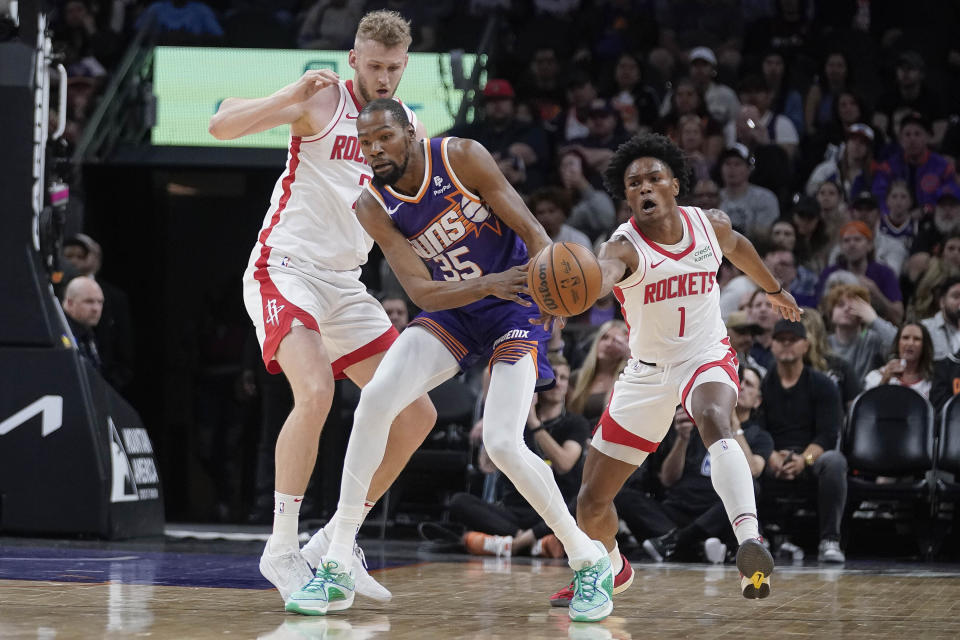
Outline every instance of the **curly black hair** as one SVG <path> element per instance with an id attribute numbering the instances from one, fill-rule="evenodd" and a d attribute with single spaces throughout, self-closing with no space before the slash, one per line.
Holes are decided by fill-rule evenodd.
<path id="1" fill-rule="evenodd" d="M 604 186 L 615 200 L 625 199 L 624 175 L 629 165 L 635 160 L 642 157 L 657 158 L 669 166 L 673 175 L 679 182 L 680 196 L 686 194 L 689 188 L 690 176 L 683 151 L 668 138 L 659 134 L 638 134 L 619 146 L 604 173 Z"/>

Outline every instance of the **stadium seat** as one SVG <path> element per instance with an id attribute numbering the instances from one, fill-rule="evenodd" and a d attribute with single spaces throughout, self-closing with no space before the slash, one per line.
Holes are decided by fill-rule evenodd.
<path id="1" fill-rule="evenodd" d="M 841 450 L 846 456 L 851 473 L 849 485 L 852 497 L 889 499 L 912 498 L 927 499 L 930 495 L 929 484 L 925 476 L 933 469 L 934 449 L 934 409 L 926 398 L 906 386 L 883 385 L 861 393 L 853 402 L 846 427 L 842 437 Z M 892 482 L 876 483 L 877 476 L 893 478 Z"/>
<path id="2" fill-rule="evenodd" d="M 938 442 L 936 464 L 937 471 L 944 471 L 953 475 L 955 479 L 949 480 L 937 473 L 936 492 L 938 501 L 957 502 L 960 497 L 960 482 L 956 481 L 960 473 L 960 401 L 957 401 L 958 396 L 953 396 L 945 405 L 942 412 Z"/>

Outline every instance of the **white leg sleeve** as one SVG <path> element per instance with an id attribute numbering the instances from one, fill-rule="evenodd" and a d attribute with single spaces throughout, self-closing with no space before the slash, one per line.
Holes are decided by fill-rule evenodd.
<path id="1" fill-rule="evenodd" d="M 355 536 L 364 514 L 364 505 L 372 478 L 383 459 L 390 427 L 397 415 L 417 398 L 459 372 L 459 366 L 456 360 L 437 338 L 421 328 L 413 326 L 405 330 L 387 352 L 369 383 L 363 388 L 355 416 L 346 454 L 336 521 L 328 557 L 346 566 L 352 557 Z"/>
<path id="2" fill-rule="evenodd" d="M 484 446 L 491 460 L 507 477 L 563 543 L 572 567 L 576 570 L 587 564 L 594 564 L 603 554 L 577 526 L 564 501 L 549 466 L 525 445 L 523 435 L 535 385 L 537 373 L 532 357 L 525 357 L 515 363 L 498 362 L 493 365 L 489 388 L 484 408 L 483 437 Z"/>

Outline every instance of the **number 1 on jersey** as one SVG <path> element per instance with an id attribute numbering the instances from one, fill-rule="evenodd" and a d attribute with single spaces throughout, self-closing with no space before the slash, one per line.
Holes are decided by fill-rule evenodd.
<path id="1" fill-rule="evenodd" d="M 680 320 L 679 337 L 683 337 L 685 330 L 685 307 L 682 306 L 678 308 L 680 315 Z"/>

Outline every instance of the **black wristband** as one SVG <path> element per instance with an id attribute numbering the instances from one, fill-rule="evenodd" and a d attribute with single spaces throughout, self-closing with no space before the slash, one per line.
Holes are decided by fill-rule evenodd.
<path id="1" fill-rule="evenodd" d="M 783 292 L 783 289 L 782 284 L 778 290 L 774 292 L 770 292 L 764 291 L 767 295 L 777 295 Z"/>
<path id="2" fill-rule="evenodd" d="M 541 426 L 538 427 L 530 430 L 530 433 L 533 434 L 537 433 L 537 432 L 545 430 L 545 427 L 541 425 Z"/>

